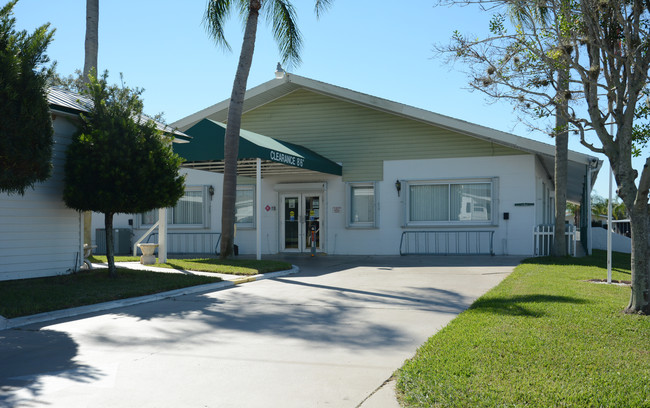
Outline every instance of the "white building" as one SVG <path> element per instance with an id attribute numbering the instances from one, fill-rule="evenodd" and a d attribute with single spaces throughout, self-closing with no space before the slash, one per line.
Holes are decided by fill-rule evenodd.
<path id="1" fill-rule="evenodd" d="M 313 225 L 317 251 L 332 254 L 393 254 L 408 253 L 532 255 L 536 253 L 532 230 L 539 224 L 553 224 L 553 178 L 554 146 L 291 74 L 247 90 L 242 121 L 237 204 L 237 233 L 235 242 L 242 254 L 269 254 L 311 251 L 311 229 Z M 169 252 L 212 252 L 217 244 L 220 228 L 224 129 L 229 99 L 180 120 L 173 125 L 194 138 L 189 144 L 178 145 L 177 152 L 186 158 L 187 194 L 168 215 Z M 569 151 L 568 199 L 588 208 L 590 191 L 601 164 L 596 158 Z M 118 217 L 115 224 L 133 229 L 134 238 L 140 237 L 156 219 L 154 213 Z M 260 192 L 256 190 L 256 164 L 259 160 L 261 173 Z M 585 224 L 580 236 L 586 248 L 589 235 Z"/>
<path id="2" fill-rule="evenodd" d="M 43 183 L 37 183 L 33 189 L 27 189 L 24 196 L 0 193 L 0 280 L 58 275 L 77 270 L 83 261 L 83 233 L 82 218 L 77 211 L 67 208 L 62 200 L 63 184 L 63 169 L 65 158 L 65 151 L 77 127 L 79 109 L 73 98 L 64 92 L 53 91 L 48 95 L 52 116 L 54 131 L 54 141 L 52 163 L 52 176 Z"/>
<path id="3" fill-rule="evenodd" d="M 63 200 L 64 170 L 66 150 L 79 126 L 80 113 L 87 112 L 90 101 L 74 93 L 54 88 L 48 90 L 48 100 L 51 112 L 54 132 L 53 139 L 52 176 L 44 182 L 36 184 L 33 189 L 27 189 L 24 195 L 0 193 L 0 280 L 22 279 L 65 274 L 78 270 L 83 263 L 83 215 L 75 210 L 67 208 Z M 93 225 L 101 228 L 103 224 L 103 216 L 97 215 Z M 175 131 L 175 142 L 183 142 L 184 134 Z M 171 132 L 171 129 L 159 123 L 160 130 Z M 128 237 L 129 244 L 133 238 L 129 232 Z"/>

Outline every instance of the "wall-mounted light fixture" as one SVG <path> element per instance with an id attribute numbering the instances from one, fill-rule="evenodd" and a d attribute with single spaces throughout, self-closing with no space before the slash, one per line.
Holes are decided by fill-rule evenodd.
<path id="1" fill-rule="evenodd" d="M 398 195 L 399 198 L 400 195 L 401 188 L 401 184 L 400 180 L 397 180 L 395 183 L 395 187 L 397 191 Z"/>
<path id="2" fill-rule="evenodd" d="M 208 189 L 208 191 L 211 197 L 214 195 L 215 191 L 214 187 L 211 184 Z"/>

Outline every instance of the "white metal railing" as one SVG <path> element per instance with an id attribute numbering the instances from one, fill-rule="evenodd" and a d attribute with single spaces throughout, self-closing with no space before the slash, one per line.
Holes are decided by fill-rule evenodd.
<path id="1" fill-rule="evenodd" d="M 153 224 L 151 228 L 143 235 L 134 243 L 133 248 L 133 256 L 137 256 L 137 254 L 138 244 L 139 244 L 153 232 L 158 226 L 160 221 L 158 221 L 154 224 Z"/>
<path id="2" fill-rule="evenodd" d="M 534 256 L 549 256 L 553 247 L 554 235 L 554 225 L 537 225 L 534 229 L 533 237 L 534 241 Z M 567 255 L 576 256 L 577 245 L 576 232 L 576 225 L 567 224 L 565 233 L 567 249 Z"/>
<path id="3" fill-rule="evenodd" d="M 213 253 L 219 256 L 219 248 L 221 233 L 213 232 L 167 232 L 167 245 L 169 253 L 183 254 L 198 253 L 202 254 Z M 157 232 L 152 232 L 149 236 L 146 242 L 151 244 L 152 238 L 156 243 L 159 233 Z"/>
<path id="4" fill-rule="evenodd" d="M 403 231 L 400 243 L 400 255 L 494 255 L 493 246 L 493 241 L 494 231 L 461 230 L 447 231 L 432 231 Z"/>

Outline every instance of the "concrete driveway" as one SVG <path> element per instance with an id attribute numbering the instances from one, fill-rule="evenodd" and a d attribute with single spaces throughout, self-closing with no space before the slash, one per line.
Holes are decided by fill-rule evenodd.
<path id="1" fill-rule="evenodd" d="M 66 320 L 0 332 L 0 407 L 328 407 L 397 407 L 391 375 L 424 341 L 470 305 L 472 301 L 500 282 L 521 259 L 510 257 L 356 257 L 321 256 L 285 258 L 302 269 L 297 275 L 248 283 L 224 290 L 169 299 Z"/>

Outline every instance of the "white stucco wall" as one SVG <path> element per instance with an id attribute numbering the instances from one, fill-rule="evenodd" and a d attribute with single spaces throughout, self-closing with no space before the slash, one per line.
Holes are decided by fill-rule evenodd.
<path id="1" fill-rule="evenodd" d="M 626 253 L 631 253 L 631 238 L 616 233 L 612 233 L 612 251 Z M 592 227 L 592 240 L 593 249 L 607 250 L 607 229 L 600 227 Z"/>
<path id="2" fill-rule="evenodd" d="M 484 230 L 494 230 L 494 250 L 496 254 L 532 255 L 532 233 L 535 222 L 536 201 L 535 160 L 533 155 L 456 159 L 406 160 L 384 162 L 384 180 L 377 183 L 376 198 L 379 202 L 378 209 L 378 228 L 356 229 L 345 227 L 348 214 L 345 185 L 338 176 L 318 175 L 311 177 L 271 177 L 263 179 L 262 207 L 269 206 L 271 211 L 262 210 L 262 243 L 263 253 L 276 253 L 280 247 L 279 237 L 281 202 L 277 186 L 284 183 L 326 183 L 326 191 L 322 208 L 326 209 L 324 252 L 334 254 L 399 254 L 399 245 L 402 232 L 411 228 L 404 228 L 405 210 L 405 190 L 398 198 L 395 186 L 395 180 L 414 180 L 464 178 L 498 178 L 498 197 L 494 197 L 497 208 L 495 212 L 496 226 L 476 228 Z M 235 241 L 243 254 L 255 253 L 255 230 L 239 230 Z M 507 221 L 503 220 L 503 212 L 508 212 L 511 218 Z M 533 203 L 533 206 L 516 206 L 515 203 Z M 419 230 L 435 228 L 418 228 Z M 296 191 L 301 188 L 297 184 Z"/>
<path id="3" fill-rule="evenodd" d="M 535 195 L 534 174 L 534 156 L 530 155 L 515 156 L 483 157 L 476 158 L 388 161 L 384 162 L 384 181 L 379 185 L 382 192 L 380 225 L 382 233 L 382 250 L 388 253 L 398 252 L 401 232 L 411 228 L 402 228 L 405 216 L 405 191 L 398 199 L 394 184 L 397 179 L 408 180 L 482 178 L 498 178 L 497 195 L 492 202 L 496 206 L 494 219 L 496 227 L 470 227 L 482 230 L 494 230 L 494 254 L 521 255 L 532 255 L 532 233 L 534 222 L 534 206 L 518 206 L 514 204 L 534 202 Z M 502 215 L 509 212 L 509 220 L 504 220 Z M 418 228 L 413 229 L 424 230 L 436 228 Z M 442 229 L 454 229 L 447 227 Z"/>
<path id="4" fill-rule="evenodd" d="M 536 188 L 535 205 L 535 224 L 554 224 L 554 187 L 550 177 L 549 172 L 553 172 L 555 170 L 544 168 L 539 160 L 535 160 L 535 184 Z"/>
<path id="5" fill-rule="evenodd" d="M 58 275 L 68 273 L 79 267 L 82 261 L 82 221 L 79 213 L 66 207 L 62 199 L 63 183 L 63 169 L 66 149 L 76 128 L 71 120 L 62 116 L 56 116 L 53 122 L 54 131 L 53 164 L 52 176 L 43 183 L 37 183 L 33 189 L 27 189 L 24 196 L 0 193 L 0 280 L 18 279 Z"/>
<path id="6" fill-rule="evenodd" d="M 468 227 L 474 229 L 494 231 L 494 252 L 498 255 L 533 255 L 532 233 L 540 204 L 537 194 L 542 175 L 533 155 L 507 156 L 451 159 L 409 160 L 384 161 L 384 180 L 376 183 L 376 199 L 378 203 L 378 228 L 359 229 L 346 227 L 346 222 L 349 212 L 346 194 L 348 186 L 337 176 L 324 174 L 302 175 L 268 176 L 263 179 L 261 196 L 262 214 L 257 223 L 262 229 L 262 254 L 273 254 L 281 251 L 280 234 L 280 214 L 282 210 L 281 196 L 286 192 L 299 192 L 314 191 L 314 185 L 322 186 L 323 196 L 321 211 L 325 220 L 321 227 L 323 236 L 323 252 L 333 254 L 348 254 L 391 255 L 398 254 L 402 232 L 409 230 L 435 230 L 435 227 L 405 227 L 405 203 L 406 185 L 398 198 L 395 186 L 395 180 L 436 180 L 489 178 L 498 180 L 493 200 L 495 225 Z M 210 211 L 210 228 L 202 231 L 220 232 L 222 175 L 201 171 L 184 169 L 187 185 L 214 185 L 215 192 Z M 256 228 L 238 228 L 235 240 L 241 254 L 255 254 Z M 117 215 L 114 222 L 115 228 L 129 228 L 128 219 L 134 219 L 134 241 L 145 232 L 146 228 L 139 228 L 137 215 Z M 103 219 L 96 214 L 93 229 L 103 224 Z M 239 185 L 254 185 L 254 180 L 240 180 Z M 170 225 L 170 231 L 200 231 L 200 229 L 176 229 Z M 509 212 L 509 220 L 504 220 L 502 215 Z M 440 227 L 447 231 L 455 227 Z M 523 203 L 534 205 L 515 205 Z"/>

